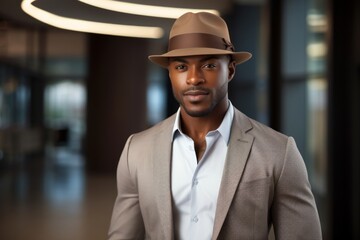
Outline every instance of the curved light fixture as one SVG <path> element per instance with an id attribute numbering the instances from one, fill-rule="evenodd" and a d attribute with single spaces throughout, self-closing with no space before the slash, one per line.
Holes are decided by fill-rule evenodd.
<path id="1" fill-rule="evenodd" d="M 161 38 L 164 33 L 163 29 L 159 27 L 150 27 L 142 26 L 126 25 L 106 23 L 97 22 L 65 17 L 54 14 L 39 8 L 31 4 L 37 0 L 22 0 L 21 7 L 23 11 L 40 21 L 53 26 L 64 29 L 83 32 L 111 35 L 132 37 L 147 38 Z"/>
<path id="2" fill-rule="evenodd" d="M 125 2 L 121 1 L 107 0 L 77 0 L 84 3 L 97 7 L 109 10 L 114 11 L 131 14 L 146 16 L 165 18 L 170 18 L 175 19 L 179 17 L 183 14 L 187 12 L 209 12 L 214 14 L 219 15 L 219 11 L 212 9 L 202 9 L 180 8 L 158 6 L 139 4 Z"/>

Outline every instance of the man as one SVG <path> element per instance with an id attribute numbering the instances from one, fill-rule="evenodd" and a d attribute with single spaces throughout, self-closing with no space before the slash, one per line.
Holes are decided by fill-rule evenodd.
<path id="1" fill-rule="evenodd" d="M 300 239 L 321 239 L 320 223 L 314 199 L 310 189 L 305 166 L 293 139 L 275 131 L 249 118 L 234 107 L 228 99 L 228 83 L 234 77 L 236 65 L 244 62 L 250 58 L 252 54 L 245 52 L 235 52 L 231 43 L 226 23 L 218 16 L 207 13 L 187 13 L 176 20 L 170 32 L 169 51 L 162 55 L 154 55 L 149 57 L 151 61 L 168 69 L 174 95 L 180 106 L 177 113 L 148 130 L 130 136 L 120 157 L 117 174 L 118 195 L 114 207 L 108 239 L 197 239 L 267 239 L 272 225 L 277 239 L 291 240 Z"/>

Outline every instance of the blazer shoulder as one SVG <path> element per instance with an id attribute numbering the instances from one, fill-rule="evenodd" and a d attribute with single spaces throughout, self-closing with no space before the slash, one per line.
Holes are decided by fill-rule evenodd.
<path id="1" fill-rule="evenodd" d="M 136 133 L 132 135 L 132 141 L 144 141 L 159 140 L 159 138 L 163 138 L 168 135 L 170 139 L 171 135 L 176 116 L 176 114 L 174 114 L 169 117 L 154 125 L 140 132 Z"/>
<path id="2" fill-rule="evenodd" d="M 236 123 L 234 123 L 239 125 L 243 132 L 244 132 L 253 136 L 257 140 L 261 139 L 272 140 L 272 142 L 281 143 L 279 142 L 286 143 L 289 137 L 289 136 L 286 135 L 280 132 L 275 130 L 268 126 L 263 123 L 260 122 L 249 117 L 240 111 L 236 109 L 235 114 Z"/>
<path id="3" fill-rule="evenodd" d="M 293 166 L 303 164 L 303 160 L 298 150 L 294 139 L 293 138 L 273 129 L 266 125 L 248 117 L 240 112 L 236 115 L 241 116 L 241 120 L 237 120 L 237 124 L 239 125 L 243 124 L 248 125 L 247 130 L 243 135 L 250 135 L 253 139 L 251 149 L 251 153 L 247 163 L 247 168 L 248 170 L 244 179 L 254 179 L 254 172 L 264 172 L 266 176 L 273 176 L 275 182 L 277 182 L 282 172 L 286 165 Z"/>
<path id="4" fill-rule="evenodd" d="M 243 125 L 247 126 L 242 134 L 245 136 L 248 135 L 253 138 L 252 147 L 252 157 L 256 159 L 257 164 L 260 166 L 267 166 L 279 170 L 277 173 L 280 173 L 280 170 L 284 164 L 285 157 L 288 150 L 289 144 L 291 142 L 292 138 L 261 123 L 247 116 L 239 111 L 236 115 L 237 120 L 235 124 L 239 126 Z M 294 143 L 294 149 L 296 146 Z"/>
<path id="5" fill-rule="evenodd" d="M 174 121 L 172 116 L 143 131 L 136 133 L 132 134 L 128 139 L 126 143 L 122 154 L 128 163 L 128 168 L 131 169 L 131 172 L 136 172 L 142 169 L 146 172 L 146 168 L 151 165 L 155 156 L 166 151 L 170 151 L 171 147 L 171 140 L 173 124 Z"/>
<path id="6" fill-rule="evenodd" d="M 265 138 L 269 138 L 276 142 L 279 141 L 283 142 L 282 141 L 286 142 L 289 137 L 289 136 L 286 135 L 278 131 L 277 131 L 270 127 L 253 119 L 250 119 L 251 123 L 253 126 L 252 132 L 250 132 L 256 136 L 260 136 Z"/>

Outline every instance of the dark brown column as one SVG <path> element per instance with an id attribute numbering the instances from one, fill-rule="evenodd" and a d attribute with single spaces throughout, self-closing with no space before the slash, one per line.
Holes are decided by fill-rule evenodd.
<path id="1" fill-rule="evenodd" d="M 147 65 L 148 65 L 147 54 L 148 43 L 147 40 L 135 38 L 127 38 L 99 35 L 91 35 L 89 39 L 89 67 L 87 81 L 87 132 L 85 141 L 86 151 L 86 161 L 87 169 L 98 172 L 115 172 L 118 160 L 126 140 L 130 134 L 144 129 L 146 125 L 146 99 Z"/>
<path id="2" fill-rule="evenodd" d="M 329 159 L 329 194 L 331 223 L 329 227 L 329 234 L 332 239 L 359 239 L 360 235 L 360 162 L 360 93 L 360 49 L 359 45 L 360 39 L 360 5 L 358 0 L 341 1 L 331 0 L 330 11 L 330 24 L 331 34 L 330 38 L 329 85 L 329 117 L 328 130 L 329 136 L 328 141 L 329 149 L 328 153 Z"/>
<path id="3" fill-rule="evenodd" d="M 269 122 L 270 126 L 276 130 L 280 131 L 282 124 L 281 120 L 282 110 L 281 104 L 282 100 L 282 36 L 283 2 L 282 0 L 269 0 L 268 6 L 269 22 L 269 71 L 269 107 L 270 111 L 269 116 Z"/>

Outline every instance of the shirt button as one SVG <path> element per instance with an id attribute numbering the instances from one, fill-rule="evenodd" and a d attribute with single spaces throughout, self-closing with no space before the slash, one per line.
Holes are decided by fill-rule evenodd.
<path id="1" fill-rule="evenodd" d="M 193 220 L 193 222 L 197 223 L 199 219 L 198 218 L 196 215 L 192 220 Z"/>
<path id="2" fill-rule="evenodd" d="M 194 183 L 194 186 L 198 185 L 198 181 L 199 180 L 195 179 L 193 185 Z"/>

